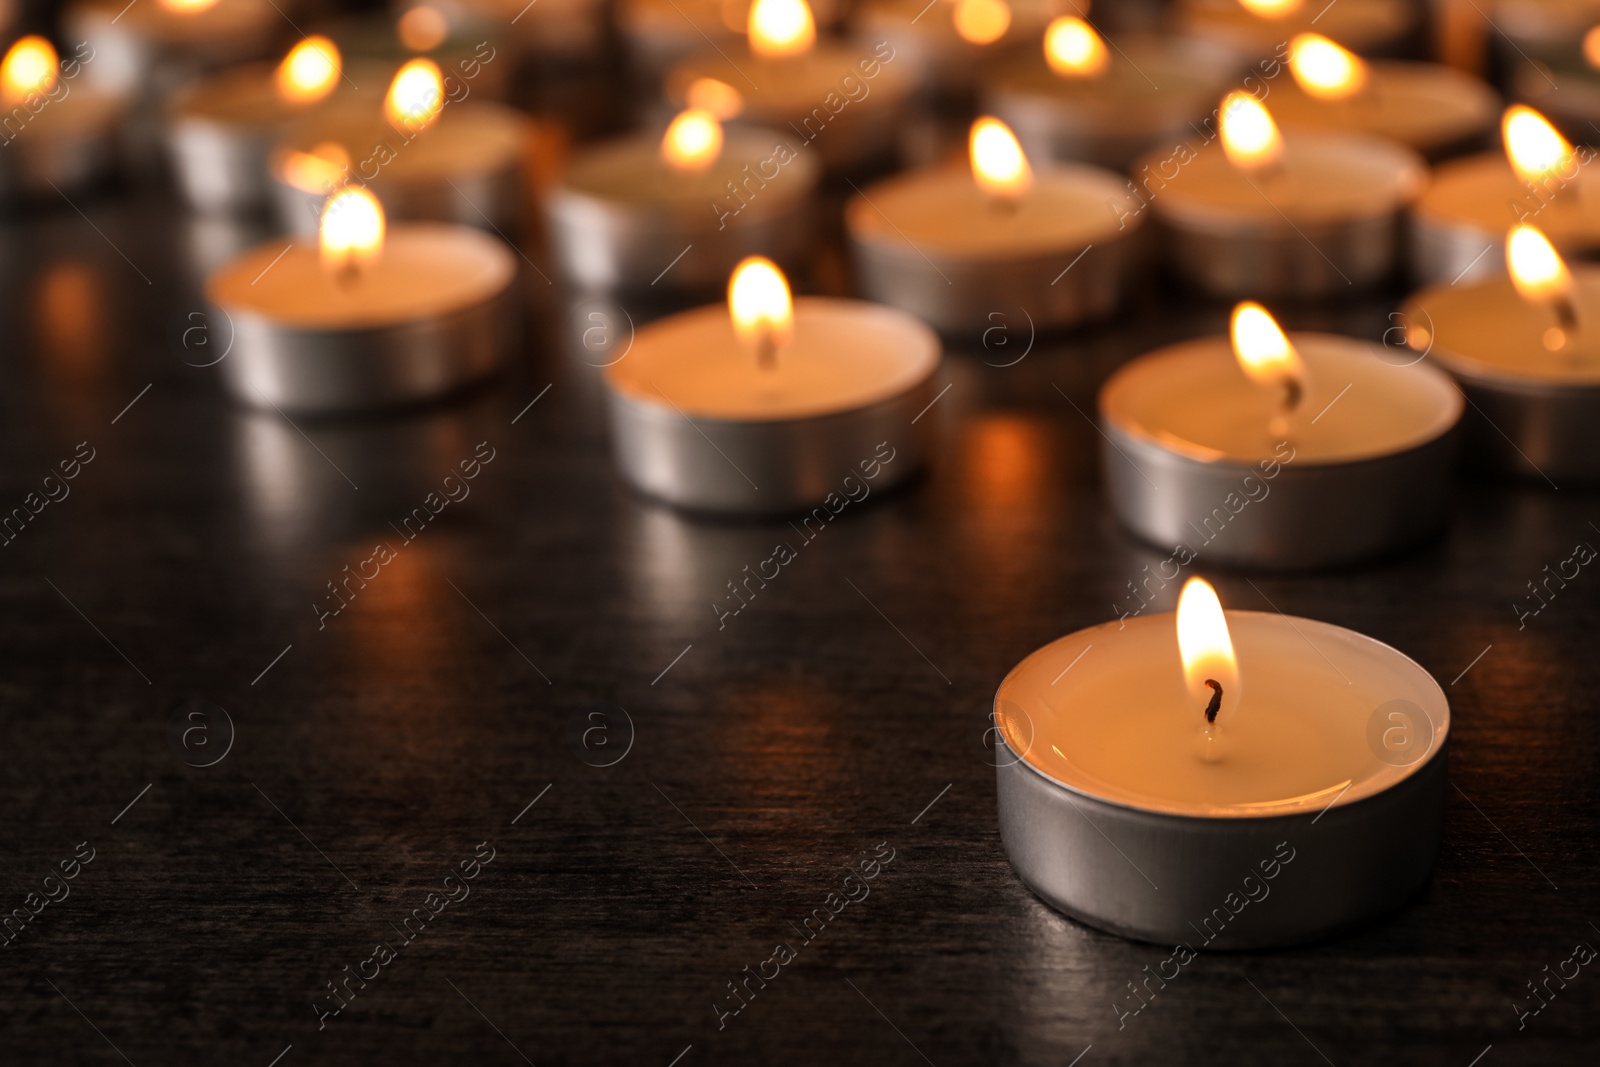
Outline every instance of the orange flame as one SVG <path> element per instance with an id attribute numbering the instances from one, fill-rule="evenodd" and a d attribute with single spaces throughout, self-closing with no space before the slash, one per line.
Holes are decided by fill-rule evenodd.
<path id="1" fill-rule="evenodd" d="M 793 305 L 789 287 L 783 272 L 773 263 L 764 257 L 754 256 L 743 259 L 731 275 L 728 290 L 728 305 L 735 334 L 743 344 L 762 353 L 764 358 L 769 358 L 771 352 L 786 345 L 793 337 Z"/>
<path id="2" fill-rule="evenodd" d="M 796 56 L 810 51 L 815 41 L 816 32 L 814 16 L 807 0 L 755 0 L 750 9 L 747 26 L 750 48 L 757 55 L 768 58 Z"/>
<path id="3" fill-rule="evenodd" d="M 1044 50 L 1046 61 L 1055 74 L 1065 77 L 1095 77 L 1104 73 L 1109 67 L 1109 52 L 1103 40 L 1093 27 L 1083 19 L 1073 16 L 1061 16 L 1052 21 L 1046 29 L 1044 40 Z"/>
<path id="4" fill-rule="evenodd" d="M 1283 141 L 1276 124 L 1267 110 L 1254 96 L 1244 91 L 1233 91 L 1226 96 L 1219 111 L 1219 121 L 1222 145 L 1229 160 L 1241 170 L 1258 171 L 1272 166 L 1282 157 Z"/>
<path id="5" fill-rule="evenodd" d="M 720 121 L 727 121 L 737 117 L 743 110 L 743 97 L 736 88 L 718 79 L 700 76 L 690 83 L 685 94 L 685 102 L 689 108 L 708 112 Z"/>
<path id="6" fill-rule="evenodd" d="M 310 104 L 324 99 L 335 87 L 341 71 L 341 56 L 335 44 L 327 37 L 313 36 L 304 39 L 292 48 L 278 66 L 275 73 L 276 89 L 281 99 L 296 104 Z"/>
<path id="7" fill-rule="evenodd" d="M 1027 158 L 1012 131 L 1001 121 L 992 117 L 981 117 L 971 127 L 969 139 L 969 158 L 975 180 L 986 192 L 1003 201 L 1013 201 L 1025 194 L 1032 184 L 1033 176 Z"/>
<path id="8" fill-rule="evenodd" d="M 1312 33 L 1302 33 L 1291 40 L 1289 66 L 1294 79 L 1306 93 L 1323 100 L 1336 100 L 1348 98 L 1361 90 L 1368 79 L 1368 69 L 1364 61 L 1328 38 Z"/>
<path id="9" fill-rule="evenodd" d="M 363 188 L 347 188 L 331 196 L 324 204 L 319 224 L 320 257 L 325 269 L 337 275 L 352 275 L 364 265 L 374 262 L 381 255 L 385 232 L 385 217 L 382 207 L 372 193 Z"/>
<path id="10" fill-rule="evenodd" d="M 723 131 L 715 116 L 706 111 L 691 108 L 678 114 L 669 126 L 661 143 L 661 156 L 673 169 L 685 172 L 700 172 L 710 166 L 719 156 L 723 143 Z"/>
<path id="11" fill-rule="evenodd" d="M 19 38 L 0 61 L 0 98 L 9 104 L 20 103 L 32 95 L 48 93 L 56 84 L 58 76 L 56 51 L 51 43 L 41 36 L 32 35 Z"/>
<path id="12" fill-rule="evenodd" d="M 1012 12 L 1005 0 L 958 0 L 952 15 L 953 24 L 958 34 L 969 43 L 980 46 L 990 44 L 1003 37 L 1011 25 Z"/>
<path id="13" fill-rule="evenodd" d="M 389 121 L 395 126 L 418 132 L 430 125 L 439 115 L 444 105 L 442 73 L 436 63 L 426 58 L 415 58 L 403 65 L 394 77 L 385 99 L 384 108 Z"/>
<path id="14" fill-rule="evenodd" d="M 1225 615 L 1215 589 L 1203 579 L 1190 577 L 1181 591 L 1176 613 L 1177 636 L 1187 693 L 1197 708 L 1204 709 L 1217 692 L 1207 682 L 1215 682 L 1220 688 L 1222 712 L 1236 707 L 1240 682 L 1237 662 Z"/>
<path id="15" fill-rule="evenodd" d="M 1537 182 L 1571 169 L 1574 162 L 1574 147 L 1538 112 L 1524 105 L 1512 105 L 1502 116 L 1502 134 L 1505 150 L 1512 167 L 1524 181 Z"/>

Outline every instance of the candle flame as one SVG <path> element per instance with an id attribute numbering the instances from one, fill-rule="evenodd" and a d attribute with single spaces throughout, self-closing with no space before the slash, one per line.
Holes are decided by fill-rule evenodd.
<path id="1" fill-rule="evenodd" d="M 409 61 L 397 72 L 386 95 L 384 109 L 389 121 L 396 126 L 415 131 L 423 130 L 436 119 L 444 105 L 442 75 L 439 67 L 430 59 L 418 58 Z"/>
<path id="2" fill-rule="evenodd" d="M 1229 160 L 1241 170 L 1258 171 L 1273 166 L 1282 156 L 1283 140 L 1276 124 L 1263 104 L 1249 93 L 1241 90 L 1228 93 L 1218 113 L 1222 145 Z"/>
<path id="3" fill-rule="evenodd" d="M 429 52 L 444 42 L 449 34 L 449 25 L 444 15 L 436 8 L 424 4 L 410 8 L 398 19 L 397 32 L 401 43 L 412 52 Z"/>
<path id="4" fill-rule="evenodd" d="M 1240 367 L 1251 380 L 1264 385 L 1279 385 L 1304 382 L 1305 370 L 1301 357 L 1273 317 L 1259 304 L 1247 301 L 1237 305 L 1231 314 L 1230 339 L 1233 352 Z"/>
<path id="5" fill-rule="evenodd" d="M 1514 105 L 1505 111 L 1502 121 L 1502 133 L 1505 150 L 1512 167 L 1524 181 L 1536 182 L 1572 168 L 1574 153 L 1573 146 L 1538 112 L 1524 105 Z"/>
<path id="6" fill-rule="evenodd" d="M 1081 18 L 1073 16 L 1061 16 L 1051 22 L 1045 31 L 1044 48 L 1046 60 L 1053 72 L 1062 77 L 1095 77 L 1104 73 L 1109 65 L 1109 52 L 1103 40 L 1091 25 Z"/>
<path id="7" fill-rule="evenodd" d="M 1368 69 L 1364 61 L 1328 38 L 1312 33 L 1302 33 L 1291 40 L 1289 65 L 1294 79 L 1306 93 L 1323 100 L 1336 100 L 1348 98 L 1361 90 L 1367 81 Z"/>
<path id="8" fill-rule="evenodd" d="M 750 9 L 747 25 L 750 47 L 755 54 L 768 58 L 777 58 L 802 55 L 812 49 L 816 34 L 814 17 L 807 0 L 755 0 Z"/>
<path id="9" fill-rule="evenodd" d="M 351 161 L 348 153 L 342 145 L 336 142 L 323 142 L 314 146 L 310 152 L 291 150 L 283 157 L 282 172 L 284 181 L 300 191 L 315 194 L 325 193 L 343 179 L 349 168 Z"/>
<path id="10" fill-rule="evenodd" d="M 975 181 L 987 192 L 1000 200 L 1013 201 L 1023 195 L 1032 186 L 1033 174 L 1027 159 L 1013 132 L 1001 121 L 992 117 L 980 117 L 971 128 L 969 142 L 969 158 Z"/>
<path id="11" fill-rule="evenodd" d="M 1237 661 L 1223 610 L 1214 588 L 1204 580 L 1196 577 L 1188 580 L 1181 591 L 1176 612 L 1177 637 L 1187 693 L 1198 711 L 1203 711 L 1217 693 L 1207 682 L 1215 682 L 1221 689 L 1221 710 L 1229 710 L 1237 705 L 1239 685 Z"/>
<path id="12" fill-rule="evenodd" d="M 313 36 L 304 39 L 292 48 L 278 66 L 275 75 L 276 89 L 281 99 L 296 104 L 308 104 L 323 100 L 334 88 L 341 73 L 341 58 L 338 49 L 330 39 L 322 36 Z"/>
<path id="13" fill-rule="evenodd" d="M 781 270 L 765 257 L 753 256 L 742 260 L 731 275 L 728 290 L 728 305 L 735 334 L 745 346 L 767 353 L 788 344 L 793 332 L 793 307 L 789 286 Z"/>
<path id="14" fill-rule="evenodd" d="M 723 131 L 716 117 L 711 112 L 691 108 L 678 114 L 669 126 L 661 142 L 661 156 L 675 170 L 694 173 L 703 171 L 717 159 L 723 146 Z"/>
<path id="15" fill-rule="evenodd" d="M 1005 35 L 1012 21 L 1012 12 L 1005 0 L 958 0 L 952 16 L 954 26 L 958 34 L 969 43 L 981 46 L 991 44 Z"/>
<path id="16" fill-rule="evenodd" d="M 1545 235 L 1533 225 L 1519 224 L 1511 229 L 1506 240 L 1506 258 L 1511 279 L 1518 293 L 1529 301 L 1542 301 L 1569 296 L 1573 287 L 1573 279 L 1564 261 Z"/>
<path id="17" fill-rule="evenodd" d="M 743 111 L 743 98 L 738 89 L 718 79 L 700 76 L 690 83 L 685 94 L 685 102 L 689 108 L 708 112 L 720 121 L 727 121 L 737 117 Z"/>
<path id="18" fill-rule="evenodd" d="M 337 275 L 354 274 L 361 266 L 374 262 L 381 254 L 384 240 L 385 220 L 383 209 L 373 194 L 363 188 L 346 188 L 330 197 L 324 204 L 319 225 L 320 258 L 325 269 Z"/>
<path id="19" fill-rule="evenodd" d="M 215 6 L 218 0 L 160 0 L 161 6 L 170 11 L 180 14 L 193 14 L 205 11 Z"/>
<path id="20" fill-rule="evenodd" d="M 1304 0 L 1239 0 L 1240 4 L 1250 13 L 1259 17 L 1273 19 L 1286 17 L 1299 9 Z"/>
<path id="21" fill-rule="evenodd" d="M 20 103 L 33 94 L 48 93 L 57 83 L 57 52 L 45 37 L 30 35 L 21 38 L 14 43 L 0 62 L 0 97 L 8 104 Z"/>
<path id="22" fill-rule="evenodd" d="M 1600 68 L 1600 24 L 1588 30 L 1583 39 L 1582 49 L 1585 60 L 1591 67 Z"/>

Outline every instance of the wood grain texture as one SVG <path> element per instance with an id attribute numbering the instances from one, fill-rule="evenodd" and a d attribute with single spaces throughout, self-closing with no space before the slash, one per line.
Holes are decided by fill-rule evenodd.
<path id="1" fill-rule="evenodd" d="M 853 506 L 811 543 L 782 521 L 738 525 L 687 518 L 634 496 L 611 472 L 595 372 L 570 342 L 584 322 L 534 315 L 523 355 L 497 385 L 454 404 L 399 418 L 301 426 L 231 405 L 182 334 L 199 308 L 193 250 L 219 235 L 146 199 L 85 204 L 104 240 L 71 211 L 7 225 L 0 300 L 12 338 L 0 371 L 0 506 L 16 505 L 81 440 L 97 451 L 70 488 L 0 551 L 0 891 L 14 908 L 83 840 L 98 854 L 0 957 L 0 1063 L 11 1064 L 397 1064 L 1184 1064 L 1593 1064 L 1600 974 L 1588 967 L 1520 1030 L 1511 1004 L 1582 940 L 1596 945 L 1597 576 L 1586 571 L 1522 631 L 1510 606 L 1529 579 L 1599 533 L 1600 501 L 1581 489 L 1459 482 L 1450 532 L 1416 553 L 1333 574 L 1261 577 L 1207 570 L 1228 604 L 1316 616 L 1395 644 L 1447 684 L 1455 714 L 1448 827 L 1435 878 L 1402 913 L 1361 933 L 1296 951 L 1202 956 L 1120 1028 L 1114 1003 L 1169 951 L 1101 934 L 1053 914 L 1014 879 L 998 837 L 985 716 L 999 678 L 1029 650 L 1105 618 L 1141 567 L 1165 557 L 1117 529 L 1098 481 L 1094 390 L 1114 366 L 1157 343 L 1221 328 L 1227 311 L 1151 289 L 1123 324 L 1038 348 L 1014 366 L 983 350 L 950 354 L 936 462 L 911 489 Z M 483 440 L 496 451 L 479 478 L 321 629 L 312 606 Z M 840 882 L 848 866 L 883 842 L 896 856 L 879 877 L 720 1029 L 714 1004 Z M 481 841 L 496 850 L 462 902 L 449 905 L 321 1030 L 313 999 L 372 953 Z M 173 707 L 195 697 L 222 705 L 237 729 L 228 757 L 206 770 L 186 766 L 167 736 Z M 712 601 L 779 541 L 799 556 L 720 631 Z M 1288 323 L 1381 336 L 1388 297 Z M 601 711 L 609 748 L 574 743 Z M 530 271 L 531 302 L 558 308 Z"/>

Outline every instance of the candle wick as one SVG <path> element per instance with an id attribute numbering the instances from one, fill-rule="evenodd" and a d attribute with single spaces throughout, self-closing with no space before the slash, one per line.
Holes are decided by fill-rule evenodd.
<path id="1" fill-rule="evenodd" d="M 1204 684 L 1213 690 L 1213 694 L 1205 710 L 1206 719 L 1208 726 L 1214 724 L 1219 711 L 1223 693 L 1221 685 L 1213 679 L 1205 679 Z"/>
<path id="2" fill-rule="evenodd" d="M 767 372 L 776 368 L 777 345 L 773 332 L 769 329 L 762 329 L 757 342 L 758 365 Z"/>

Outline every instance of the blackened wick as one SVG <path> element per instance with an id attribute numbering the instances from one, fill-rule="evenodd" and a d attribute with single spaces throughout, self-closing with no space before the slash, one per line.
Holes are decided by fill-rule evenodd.
<path id="1" fill-rule="evenodd" d="M 1206 679 L 1204 684 L 1213 690 L 1213 694 L 1205 710 L 1207 724 L 1213 724 L 1219 712 L 1223 691 L 1221 686 L 1216 680 Z"/>

